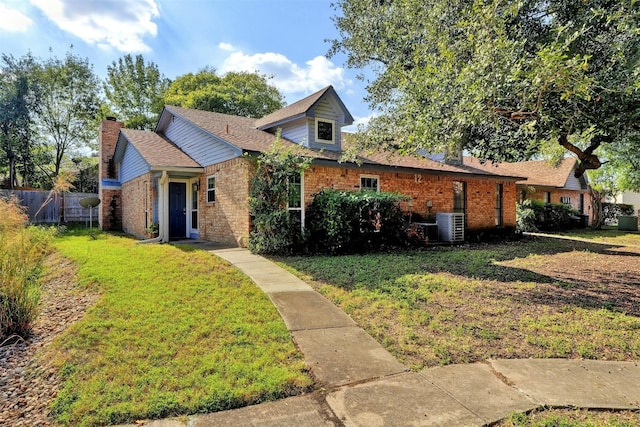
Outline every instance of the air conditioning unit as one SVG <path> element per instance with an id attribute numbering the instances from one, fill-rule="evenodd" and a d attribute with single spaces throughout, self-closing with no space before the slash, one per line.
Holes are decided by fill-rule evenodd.
<path id="1" fill-rule="evenodd" d="M 455 242 L 460 242 L 464 241 L 464 213 L 436 213 L 436 222 L 438 226 L 438 237 L 440 241 Z"/>

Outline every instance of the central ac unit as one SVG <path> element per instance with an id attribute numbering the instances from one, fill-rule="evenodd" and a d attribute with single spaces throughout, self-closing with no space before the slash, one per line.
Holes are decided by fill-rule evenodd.
<path id="1" fill-rule="evenodd" d="M 436 213 L 436 222 L 438 226 L 438 237 L 440 241 L 455 242 L 460 242 L 464 241 L 464 213 Z"/>

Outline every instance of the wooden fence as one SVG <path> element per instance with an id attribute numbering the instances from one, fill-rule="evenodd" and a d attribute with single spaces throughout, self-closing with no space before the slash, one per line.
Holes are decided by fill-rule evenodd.
<path id="1" fill-rule="evenodd" d="M 0 190 L 0 197 L 14 197 L 18 199 L 22 205 L 26 207 L 29 217 L 30 222 L 36 224 L 56 224 L 60 222 L 89 222 L 90 218 L 90 212 L 92 211 L 92 219 L 97 225 L 97 219 L 98 209 L 82 208 L 79 203 L 80 200 L 87 197 L 98 197 L 98 194 L 88 193 L 64 193 L 58 196 L 51 195 L 49 191 L 31 190 Z"/>

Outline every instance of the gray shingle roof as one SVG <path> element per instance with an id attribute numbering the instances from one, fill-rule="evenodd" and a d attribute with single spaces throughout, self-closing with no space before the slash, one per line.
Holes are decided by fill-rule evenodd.
<path id="1" fill-rule="evenodd" d="M 122 133 L 151 167 L 193 167 L 197 168 L 202 167 L 198 163 L 181 150 L 167 139 L 156 133 L 148 131 L 129 129 L 121 129 Z"/>
<path id="2" fill-rule="evenodd" d="M 262 118 L 255 121 L 255 127 L 257 128 L 264 129 L 280 123 L 287 120 L 287 119 L 300 117 L 306 115 L 306 112 L 317 102 L 321 99 L 324 94 L 333 89 L 332 86 L 328 86 L 323 89 L 281 109 Z"/>

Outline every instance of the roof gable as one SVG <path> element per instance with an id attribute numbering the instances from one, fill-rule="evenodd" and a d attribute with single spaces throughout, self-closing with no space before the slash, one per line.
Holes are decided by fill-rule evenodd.
<path id="1" fill-rule="evenodd" d="M 328 86 L 323 89 L 262 118 L 255 121 L 256 128 L 263 130 L 275 128 L 304 117 L 314 117 L 314 109 L 322 100 L 328 100 L 334 107 L 343 119 L 341 125 L 348 125 L 352 124 L 354 120 L 344 104 L 332 86 Z"/>
<path id="2" fill-rule="evenodd" d="M 115 151 L 114 158 L 117 162 L 123 159 L 128 144 L 132 145 L 151 169 L 157 168 L 170 167 L 200 168 L 200 165 L 177 147 L 172 142 L 155 132 L 130 129 L 121 129 L 119 139 Z"/>

